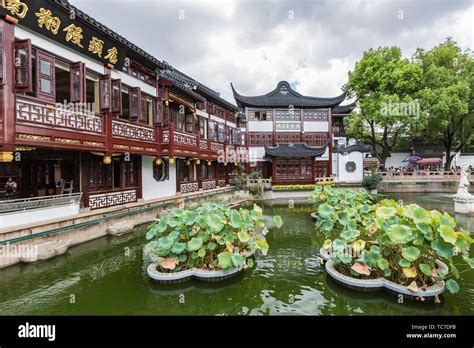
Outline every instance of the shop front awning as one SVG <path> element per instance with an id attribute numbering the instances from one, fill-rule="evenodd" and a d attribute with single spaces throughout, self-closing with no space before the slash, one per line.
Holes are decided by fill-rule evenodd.
<path id="1" fill-rule="evenodd" d="M 440 158 L 426 158 L 416 161 L 416 164 L 423 165 L 429 165 L 440 164 L 442 163 L 442 159 Z"/>
<path id="2" fill-rule="evenodd" d="M 279 144 L 275 146 L 271 147 L 265 147 L 265 154 L 267 157 L 278 158 L 312 158 L 322 156 L 326 152 L 327 146 L 319 147 L 310 147 L 302 143 L 289 143 L 287 144 Z"/>

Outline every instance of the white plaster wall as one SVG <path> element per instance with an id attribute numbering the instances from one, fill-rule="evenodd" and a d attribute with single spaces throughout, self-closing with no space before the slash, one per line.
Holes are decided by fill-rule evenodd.
<path id="1" fill-rule="evenodd" d="M 352 152 L 352 153 L 345 155 L 337 153 L 338 180 L 344 182 L 361 182 L 363 179 L 363 173 L 364 175 L 363 166 L 364 154 L 360 152 Z M 356 170 L 352 173 L 346 172 L 346 164 L 349 162 L 354 162 L 356 165 Z"/>
<path id="2" fill-rule="evenodd" d="M 472 165 L 470 166 L 474 167 L 474 155 L 464 155 L 458 152 L 452 162 L 452 166 L 461 166 L 465 163 L 467 163 L 467 165 Z"/>
<path id="3" fill-rule="evenodd" d="M 198 109 L 196 109 L 196 114 L 199 116 L 206 117 L 204 118 L 209 118 L 209 114 L 206 112 L 202 110 Z"/>
<path id="4" fill-rule="evenodd" d="M 19 26 L 15 26 L 15 36 L 20 39 L 31 39 L 32 44 L 61 57 L 73 62 L 81 61 L 85 63 L 87 68 L 94 71 L 99 74 L 104 74 L 104 66 L 88 57 L 70 49 L 58 43 Z M 153 87 L 123 72 L 115 70 L 112 70 L 112 78 L 116 79 L 120 78 L 124 84 L 134 87 L 140 87 L 142 91 L 153 96 L 156 96 L 156 88 Z"/>
<path id="5" fill-rule="evenodd" d="M 338 141 L 338 145 L 346 145 L 347 141 L 346 137 L 334 137 L 333 135 L 333 140 L 337 140 Z"/>
<path id="6" fill-rule="evenodd" d="M 386 160 L 385 167 L 387 168 L 391 167 L 408 166 L 408 162 L 401 162 L 405 159 L 412 154 L 408 152 L 393 152 L 390 158 L 389 156 Z"/>
<path id="7" fill-rule="evenodd" d="M 249 126 L 249 131 L 252 132 L 272 132 L 273 130 L 273 121 L 250 121 L 248 122 Z"/>
<path id="8" fill-rule="evenodd" d="M 154 157 L 146 156 L 142 156 L 142 195 L 144 200 L 148 200 L 169 197 L 176 195 L 176 164 L 170 165 L 169 168 L 169 180 L 165 181 L 157 182 L 153 177 L 153 165 Z"/>
<path id="9" fill-rule="evenodd" d="M 328 132 L 329 130 L 329 123 L 327 122 L 304 122 L 304 131 L 307 132 Z"/>
<path id="10" fill-rule="evenodd" d="M 32 209 L 25 211 L 1 214 L 0 217 L 0 228 L 4 228 L 28 224 L 52 219 L 56 219 L 79 214 L 80 206 L 79 202 L 76 204 L 72 204 L 55 207 L 46 208 L 40 209 Z"/>
<path id="11" fill-rule="evenodd" d="M 264 160 L 265 152 L 265 148 L 263 147 L 250 147 L 249 150 L 249 158 L 251 162 Z"/>
<path id="12" fill-rule="evenodd" d="M 327 161 L 329 157 L 329 147 L 326 147 L 326 151 L 325 152 L 322 156 L 318 157 L 316 157 L 316 161 Z"/>

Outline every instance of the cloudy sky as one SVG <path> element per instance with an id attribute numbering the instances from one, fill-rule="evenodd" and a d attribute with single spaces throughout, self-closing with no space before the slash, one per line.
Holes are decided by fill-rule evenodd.
<path id="1" fill-rule="evenodd" d="M 159 59 L 164 60 L 204 84 L 220 92 L 223 98 L 233 101 L 230 82 L 244 95 L 263 94 L 273 89 L 278 81 L 287 80 L 302 94 L 322 97 L 340 95 L 342 86 L 347 80 L 347 74 L 361 57 L 364 50 L 381 46 L 400 46 L 405 56 L 410 57 L 417 47 L 430 48 L 443 41 L 450 35 L 462 48 L 474 48 L 474 0 L 295 0 L 291 1 L 247 0 L 71 0 L 70 2 Z"/>

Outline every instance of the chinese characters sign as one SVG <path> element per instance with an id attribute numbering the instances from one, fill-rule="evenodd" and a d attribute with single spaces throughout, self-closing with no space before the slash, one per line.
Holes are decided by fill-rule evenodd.
<path id="1" fill-rule="evenodd" d="M 106 65 L 110 64 L 120 71 L 123 67 L 126 55 L 126 48 L 122 46 L 118 43 L 110 39 L 103 33 L 94 28 L 86 22 L 80 20 L 74 12 L 69 13 L 63 8 L 58 6 L 54 1 L 42 0 L 0 0 L 0 17 L 10 16 L 18 20 L 18 25 L 26 27 L 53 40 L 92 58 Z"/>
<path id="2" fill-rule="evenodd" d="M 286 131 L 300 131 L 301 129 L 301 123 L 283 123 L 277 122 L 276 125 L 276 130 L 279 131 L 285 130 Z"/>

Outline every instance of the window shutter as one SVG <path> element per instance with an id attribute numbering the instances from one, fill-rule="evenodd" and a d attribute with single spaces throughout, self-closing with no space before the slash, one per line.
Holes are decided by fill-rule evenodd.
<path id="1" fill-rule="evenodd" d="M 56 103 L 55 78 L 55 57 L 37 49 L 36 54 L 36 80 L 37 78 L 36 91 L 37 97 L 49 102 Z"/>
<path id="2" fill-rule="evenodd" d="M 32 76 L 32 58 L 31 39 L 25 40 L 19 40 L 15 41 L 15 85 L 16 91 L 24 93 L 31 93 L 33 85 Z M 4 50 L 4 44 L 2 49 Z"/>
<path id="3" fill-rule="evenodd" d="M 138 120 L 141 114 L 141 92 L 140 88 L 136 87 L 134 88 L 129 88 L 129 94 L 130 102 L 129 100 L 130 110 L 130 119 L 134 120 Z"/>
<path id="4" fill-rule="evenodd" d="M 101 75 L 99 79 L 99 90 L 100 108 L 101 112 L 106 113 L 111 111 L 111 79 L 109 75 Z"/>
<path id="5" fill-rule="evenodd" d="M 143 94 L 140 95 L 141 106 L 139 116 L 140 114 L 140 121 L 147 122 L 148 124 L 148 115 L 147 100 L 145 95 Z"/>
<path id="6" fill-rule="evenodd" d="M 154 118 L 154 124 L 157 125 L 162 125 L 163 121 L 163 113 L 164 109 L 163 104 L 163 99 L 159 97 L 155 99 Z"/>
<path id="7" fill-rule="evenodd" d="M 4 32 L 4 28 L 2 24 L 0 24 L 0 85 L 4 84 L 5 72 L 5 45 Z"/>
<path id="8" fill-rule="evenodd" d="M 82 62 L 77 62 L 70 65 L 70 101 L 74 103 L 85 103 L 86 99 L 86 65 Z"/>
<path id="9" fill-rule="evenodd" d="M 113 114 L 118 116 L 122 115 L 122 84 L 120 79 L 116 79 L 112 80 L 112 112 Z"/>

